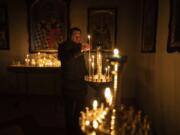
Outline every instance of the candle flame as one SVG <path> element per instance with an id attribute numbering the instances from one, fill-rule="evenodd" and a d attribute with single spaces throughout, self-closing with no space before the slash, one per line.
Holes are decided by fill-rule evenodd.
<path id="1" fill-rule="evenodd" d="M 105 94 L 104 92 L 106 100 L 109 104 L 110 106 L 112 102 L 112 96 L 111 91 L 109 87 L 108 87 L 106 88 L 105 89 Z"/>
<path id="2" fill-rule="evenodd" d="M 113 50 L 113 54 L 116 55 L 120 54 L 119 53 L 119 50 L 117 48 Z"/>
<path id="3" fill-rule="evenodd" d="M 90 37 L 92 36 L 88 35 L 88 39 L 92 38 Z"/>
<path id="4" fill-rule="evenodd" d="M 98 105 L 98 101 L 96 100 L 94 100 L 93 103 L 93 109 L 96 110 Z"/>
<path id="5" fill-rule="evenodd" d="M 96 130 L 98 127 L 98 123 L 95 119 L 93 122 L 93 126 Z"/>

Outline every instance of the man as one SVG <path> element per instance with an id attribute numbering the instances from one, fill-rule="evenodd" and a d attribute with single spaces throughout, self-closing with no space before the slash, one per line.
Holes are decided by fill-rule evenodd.
<path id="1" fill-rule="evenodd" d="M 82 134 L 80 129 L 79 122 L 80 110 L 81 112 L 84 108 L 84 104 L 85 98 L 87 92 L 87 88 L 86 84 L 84 80 L 84 76 L 88 73 L 87 72 L 85 65 L 84 56 L 82 52 L 85 51 L 89 50 L 89 45 L 82 45 L 81 42 L 81 31 L 79 28 L 75 27 L 70 30 L 70 36 L 68 40 L 59 45 L 58 55 L 60 60 L 61 60 L 62 66 L 62 88 L 64 101 L 65 107 L 66 127 L 66 134 L 69 135 L 77 135 Z"/>

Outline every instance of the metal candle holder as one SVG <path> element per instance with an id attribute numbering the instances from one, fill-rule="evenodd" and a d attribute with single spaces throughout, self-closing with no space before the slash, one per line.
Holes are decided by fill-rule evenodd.
<path id="1" fill-rule="evenodd" d="M 102 72 L 102 66 L 103 68 L 102 60 L 102 56 L 101 47 L 97 47 L 96 52 L 96 65 L 95 63 L 95 56 L 92 56 L 92 59 L 90 55 L 89 57 L 89 64 L 88 62 L 89 68 L 89 74 L 85 76 L 84 80 L 88 82 L 99 83 L 105 83 L 113 81 L 111 79 L 110 71 L 110 67 L 109 69 L 108 67 L 104 75 Z M 95 67 L 96 66 L 96 69 Z"/>
<path id="2" fill-rule="evenodd" d="M 117 106 L 117 100 L 116 102 L 118 90 L 118 78 L 119 71 L 121 74 L 123 67 L 124 64 L 127 60 L 127 56 L 112 55 L 114 56 L 108 58 L 108 60 L 111 64 L 113 67 L 113 72 L 112 70 L 113 78 L 113 91 L 111 91 L 112 95 L 112 96 L 107 96 L 110 100 L 108 103 L 101 103 L 101 105 L 95 104 L 95 106 L 93 102 L 93 108 L 89 109 L 90 108 L 86 107 L 86 110 L 81 112 L 80 121 L 81 130 L 87 135 L 139 135 L 152 135 L 151 127 L 151 123 L 147 116 L 143 117 L 141 111 L 137 110 L 136 110 L 132 107 L 126 107 L 126 106 L 122 104 L 119 106 Z M 87 81 L 93 82 L 89 77 Z M 110 101 L 111 97 L 112 97 L 112 102 L 110 102 L 111 100 Z"/>

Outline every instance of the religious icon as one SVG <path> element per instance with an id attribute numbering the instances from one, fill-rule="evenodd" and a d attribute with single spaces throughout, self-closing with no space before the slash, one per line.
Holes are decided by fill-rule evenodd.
<path id="1" fill-rule="evenodd" d="M 92 36 L 92 48 L 95 49 L 96 49 L 97 46 L 99 46 L 104 50 L 111 50 L 115 47 L 116 41 L 116 9 L 112 8 L 97 9 L 91 8 L 89 9 L 88 10 L 88 31 Z"/>

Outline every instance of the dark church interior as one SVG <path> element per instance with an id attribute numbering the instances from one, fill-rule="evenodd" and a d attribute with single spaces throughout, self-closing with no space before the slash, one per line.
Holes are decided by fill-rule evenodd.
<path id="1" fill-rule="evenodd" d="M 37 33 L 33 33 L 33 23 L 36 23 L 38 19 L 42 19 L 45 15 L 53 17 L 59 18 L 63 23 L 58 24 L 54 27 L 60 27 L 62 31 L 60 42 L 68 37 L 68 30 L 72 27 L 79 27 L 82 32 L 82 36 L 85 42 L 90 31 L 93 25 L 93 14 L 99 13 L 95 11 L 104 11 L 108 10 L 107 13 L 112 11 L 113 14 L 109 24 L 105 24 L 105 28 L 110 28 L 110 37 L 111 41 L 107 41 L 107 36 L 98 43 L 92 42 L 94 47 L 99 43 L 104 45 L 105 49 L 110 51 L 104 51 L 107 56 L 113 48 L 118 48 L 120 55 L 127 55 L 127 61 L 124 65 L 118 84 L 120 91 L 117 95 L 118 104 L 124 104 L 128 106 L 132 106 L 139 109 L 148 116 L 151 122 L 152 132 L 153 135 L 180 135 L 180 90 L 180 70 L 180 45 L 179 43 L 180 39 L 179 32 L 180 24 L 178 16 L 178 7 L 180 4 L 177 0 L 91 0 L 1 0 L 0 3 L 0 135 L 65 135 L 65 123 L 63 97 L 61 89 L 61 67 L 40 67 L 34 68 L 30 67 L 12 68 L 12 64 L 23 65 L 28 54 L 33 55 L 38 49 L 46 50 L 45 42 L 41 47 L 32 45 L 38 40 L 34 41 L 37 36 L 33 37 Z M 89 107 L 92 101 L 95 90 L 89 87 L 86 102 Z M 47 54 L 57 54 L 57 45 L 53 49 L 49 46 Z M 53 3 L 54 7 L 50 5 L 47 9 L 43 8 L 43 3 Z M 92 41 L 96 38 L 92 36 Z"/>

